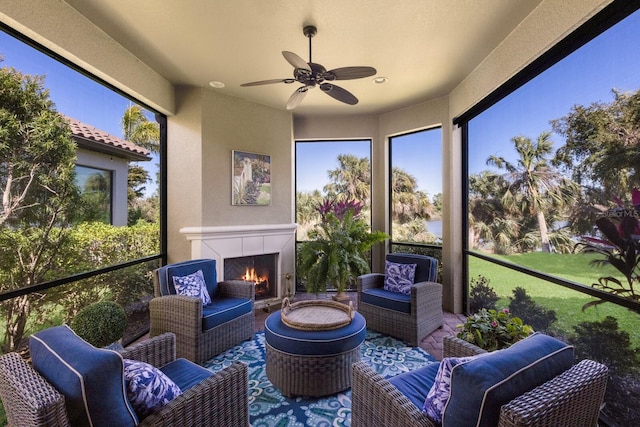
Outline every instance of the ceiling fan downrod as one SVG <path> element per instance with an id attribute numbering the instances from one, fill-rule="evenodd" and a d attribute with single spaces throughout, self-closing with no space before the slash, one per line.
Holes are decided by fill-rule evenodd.
<path id="1" fill-rule="evenodd" d="M 309 25 L 310 26 L 305 26 L 303 29 L 303 33 L 309 40 L 309 63 L 312 63 L 312 43 L 311 39 L 317 34 L 317 29 L 315 26 Z"/>

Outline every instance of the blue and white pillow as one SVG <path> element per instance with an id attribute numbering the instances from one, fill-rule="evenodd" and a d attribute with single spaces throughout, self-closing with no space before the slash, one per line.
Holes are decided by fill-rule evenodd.
<path id="1" fill-rule="evenodd" d="M 127 396 L 137 415 L 141 419 L 143 419 L 169 402 L 182 393 L 179 387 L 168 377 L 163 372 L 151 365 L 144 362 L 126 359 L 124 359 L 124 368 L 125 384 Z"/>
<path id="2" fill-rule="evenodd" d="M 384 289 L 389 291 L 401 293 L 406 295 L 410 295 L 410 287 L 414 284 L 415 272 L 417 264 L 405 264 L 386 261 L 385 270 Z"/>
<path id="3" fill-rule="evenodd" d="M 434 422 L 441 424 L 445 406 L 450 396 L 451 373 L 453 368 L 458 365 L 472 360 L 485 354 L 465 357 L 455 357 L 443 358 L 435 377 L 434 382 L 426 397 L 423 408 L 423 412 Z"/>
<path id="4" fill-rule="evenodd" d="M 197 297 L 202 299 L 204 305 L 211 304 L 211 299 L 207 289 L 206 284 L 202 270 L 199 270 L 194 273 L 184 276 L 173 276 L 174 286 L 177 294 L 181 295 Z"/>

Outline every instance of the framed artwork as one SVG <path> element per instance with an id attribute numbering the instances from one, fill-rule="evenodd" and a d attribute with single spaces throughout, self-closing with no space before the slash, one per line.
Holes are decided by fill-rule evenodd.
<path id="1" fill-rule="evenodd" d="M 232 150 L 232 205 L 251 206 L 267 206 L 271 204 L 271 159 L 269 155 L 259 154 L 240 151 Z"/>

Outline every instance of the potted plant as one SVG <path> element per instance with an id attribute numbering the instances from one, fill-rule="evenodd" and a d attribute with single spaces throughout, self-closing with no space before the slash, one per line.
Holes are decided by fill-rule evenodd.
<path id="1" fill-rule="evenodd" d="M 508 309 L 499 310 L 483 308 L 475 314 L 467 317 L 466 322 L 458 327 L 461 331 L 457 333 L 457 338 L 461 339 L 477 346 L 487 351 L 492 351 L 502 349 L 510 346 L 516 342 L 530 335 L 533 331 L 532 327 L 523 323 L 519 317 L 513 317 Z"/>
<path id="2" fill-rule="evenodd" d="M 346 299 L 345 291 L 349 283 L 359 275 L 370 272 L 369 262 L 366 257 L 366 253 L 376 243 L 383 241 L 390 236 L 380 231 L 371 232 L 367 223 L 361 215 L 362 206 L 360 202 L 352 200 L 340 201 L 325 199 L 318 208 L 322 220 L 309 233 L 310 240 L 304 243 L 298 253 L 298 274 L 305 282 L 307 291 L 316 295 L 326 291 L 327 284 L 333 285 L 337 290 L 336 300 L 342 300 Z"/>

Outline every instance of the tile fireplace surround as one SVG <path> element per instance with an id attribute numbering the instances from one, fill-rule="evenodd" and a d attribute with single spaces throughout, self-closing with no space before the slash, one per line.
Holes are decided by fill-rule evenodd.
<path id="1" fill-rule="evenodd" d="M 295 235 L 297 224 L 275 224 L 253 225 L 197 227 L 186 227 L 179 230 L 191 243 L 191 259 L 207 258 L 215 259 L 218 281 L 225 280 L 224 273 L 224 259 L 269 254 L 277 254 L 277 296 L 270 298 L 256 301 L 256 308 L 262 308 L 266 306 L 280 305 L 283 297 L 287 295 L 287 286 L 290 286 L 291 293 L 295 293 Z"/>

